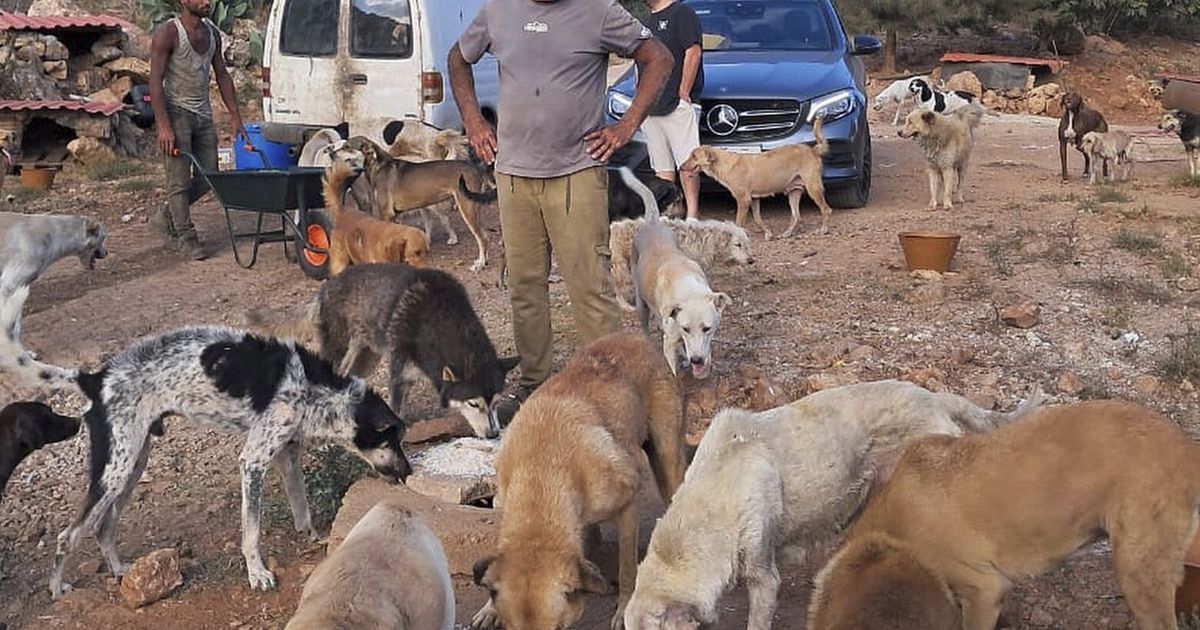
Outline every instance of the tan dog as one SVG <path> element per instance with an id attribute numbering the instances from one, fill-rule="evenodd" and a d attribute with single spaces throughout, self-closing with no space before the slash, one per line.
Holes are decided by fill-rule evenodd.
<path id="1" fill-rule="evenodd" d="M 720 322 L 723 311 L 733 300 L 726 294 L 712 291 L 703 270 L 698 263 L 682 253 L 671 230 L 660 220 L 659 209 L 651 191 L 624 166 L 618 170 L 626 184 L 642 198 L 646 209 L 645 219 L 634 235 L 630 266 L 634 282 L 635 305 L 643 333 L 650 335 L 649 321 L 652 310 L 658 318 L 663 332 L 662 351 L 673 374 L 677 374 L 680 348 L 694 377 L 702 379 L 708 376 L 711 365 L 711 344 Z"/>
<path id="2" fill-rule="evenodd" d="M 1200 500 L 1200 448 L 1164 416 L 1128 402 L 1092 401 L 1043 409 L 1025 419 L 991 433 L 954 440 L 935 436 L 915 442 L 907 448 L 890 480 L 870 502 L 850 532 L 847 546 L 876 533 L 891 537 L 937 580 L 917 579 L 901 569 L 909 560 L 893 562 L 891 572 L 879 572 L 868 582 L 841 552 L 820 572 L 810 614 L 810 629 L 841 628 L 826 620 L 845 618 L 845 608 L 860 602 L 886 608 L 891 598 L 909 598 L 909 593 L 890 590 L 911 583 L 928 594 L 950 588 L 962 606 L 962 629 L 993 630 L 1006 595 L 1016 580 L 1047 572 L 1078 548 L 1106 534 L 1111 543 L 1116 580 L 1141 630 L 1175 630 L 1174 594 L 1183 577 L 1184 554 L 1196 530 Z M 929 605 L 942 609 L 952 599 L 932 598 Z M 895 546 L 878 548 L 882 556 L 898 553 Z M 874 599 L 868 595 L 889 590 L 888 599 Z"/>
<path id="3" fill-rule="evenodd" d="M 447 559 L 439 540 L 427 526 L 405 509 L 386 503 L 379 503 L 366 513 L 351 530 L 342 544 L 318 565 L 306 583 L 296 612 L 284 630 L 376 629 L 453 630 L 455 623 L 455 599 Z"/>
<path id="4" fill-rule="evenodd" d="M 465 135 L 455 129 L 439 129 L 422 121 L 414 120 L 399 120 L 388 123 L 383 130 L 383 138 L 389 153 L 392 157 L 410 162 L 438 160 L 467 160 L 470 154 L 468 141 Z"/>
<path id="5" fill-rule="evenodd" d="M 620 629 L 624 607 L 634 589 L 638 548 L 637 492 L 643 481 L 639 464 L 644 448 L 662 497 L 667 502 L 683 479 L 685 466 L 681 397 L 672 378 L 662 365 L 653 346 L 640 336 L 619 334 L 603 337 L 575 354 L 562 371 L 548 380 L 523 404 L 505 434 L 497 459 L 498 503 L 502 508 L 498 555 L 475 565 L 476 582 L 488 588 L 492 598 L 474 617 L 475 628 L 494 628 L 499 623 L 508 630 L 555 630 L 570 627 L 582 614 L 581 592 L 609 593 L 609 587 L 598 568 L 584 557 L 583 539 L 586 528 L 615 518 L 619 534 L 619 600 L 611 627 Z"/>
<path id="6" fill-rule="evenodd" d="M 1132 139 L 1129 134 L 1123 131 L 1115 130 L 1106 132 L 1092 131 L 1084 134 L 1081 143 L 1083 151 L 1092 157 L 1092 163 L 1102 163 L 1106 181 L 1112 181 L 1114 178 L 1123 181 L 1132 177 L 1133 163 L 1131 147 Z M 1095 184 L 1097 177 L 1096 169 L 1092 168 L 1088 183 Z M 1122 174 L 1118 177 L 1116 173 L 1117 168 L 1124 166 Z"/>
<path id="7" fill-rule="evenodd" d="M 926 156 L 930 191 L 929 209 L 936 209 L 940 198 L 945 209 L 952 209 L 954 201 L 964 203 L 962 189 L 973 143 L 973 130 L 980 123 L 984 111 L 980 106 L 972 104 L 945 115 L 923 110 L 913 111 L 907 116 L 904 127 L 897 132 L 900 137 L 915 139 Z"/>
<path id="8" fill-rule="evenodd" d="M 659 217 L 660 221 L 674 233 L 678 246 L 683 253 L 698 263 L 706 273 L 717 263 L 725 265 L 741 265 L 754 264 L 748 235 L 744 229 L 726 221 L 711 220 L 689 221 Z M 633 288 L 630 265 L 634 235 L 645 219 L 622 219 L 610 224 L 611 273 L 618 304 L 626 310 L 633 310 Z"/>
<path id="9" fill-rule="evenodd" d="M 959 436 L 1000 426 L 1026 413 L 1040 402 L 1038 395 L 1010 414 L 985 411 L 961 396 L 931 392 L 905 381 L 886 380 L 822 390 L 788 405 L 757 413 L 736 409 L 724 409 L 716 417 L 702 439 L 686 477 L 652 535 L 647 554 L 638 571 L 637 588 L 626 609 L 626 630 L 679 630 L 717 623 L 720 596 L 739 582 L 746 584 L 750 603 L 747 629 L 768 630 L 775 610 L 780 563 L 802 559 L 811 546 L 827 540 L 841 531 L 861 508 L 876 476 L 875 463 L 880 454 L 897 449 L 913 439 L 932 434 Z"/>
<path id="10" fill-rule="evenodd" d="M 729 152 L 709 146 L 697 147 L 680 169 L 685 170 L 699 169 L 728 189 L 737 203 L 735 224 L 744 228 L 748 210 L 752 207 L 754 220 L 769 241 L 773 235 L 761 220 L 760 199 L 782 193 L 787 195 L 791 213 L 791 223 L 781 236 L 788 239 L 799 225 L 799 208 L 803 195 L 806 191 L 819 208 L 822 214 L 821 233 L 827 233 L 832 209 L 825 200 L 821 157 L 828 153 L 828 144 L 822 134 L 822 120 L 818 117 L 813 125 L 815 145 L 789 145 L 754 155 Z"/>
<path id="11" fill-rule="evenodd" d="M 494 184 L 488 171 L 472 163 L 458 160 L 444 160 L 424 162 L 408 162 L 391 157 L 384 149 L 367 138 L 359 136 L 348 140 L 348 146 L 362 153 L 365 180 L 370 192 L 371 206 L 375 215 L 385 221 L 393 221 L 398 213 L 425 208 L 429 212 L 438 212 L 433 207 L 451 199 L 477 242 L 479 255 L 470 268 L 473 272 L 481 270 L 487 264 L 487 240 L 479 224 L 480 210 L 494 204 L 496 200 Z M 450 235 L 447 244 L 457 243 L 457 235 L 443 215 L 439 214 Z M 427 239 L 432 235 L 427 213 L 425 224 Z"/>
<path id="12" fill-rule="evenodd" d="M 373 263 L 402 262 L 417 267 L 426 267 L 428 259 L 428 244 L 424 233 L 414 227 L 382 221 L 362 212 L 343 209 L 342 198 L 353 174 L 352 169 L 344 163 L 338 162 L 326 171 L 324 179 L 324 199 L 334 224 L 329 250 L 329 273 L 331 277 L 340 274 L 348 265 Z"/>

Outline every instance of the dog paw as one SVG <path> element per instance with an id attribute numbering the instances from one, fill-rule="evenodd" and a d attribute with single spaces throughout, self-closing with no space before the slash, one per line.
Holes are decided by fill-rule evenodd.
<path id="1" fill-rule="evenodd" d="M 57 600 L 74 590 L 74 588 L 70 583 L 64 582 L 60 582 L 56 583 L 52 582 L 50 586 L 51 600 Z"/>
<path id="2" fill-rule="evenodd" d="M 276 587 L 276 582 L 275 577 L 266 567 L 248 568 L 248 578 L 250 585 L 253 590 L 261 590 L 265 591 L 272 590 Z"/>
<path id="3" fill-rule="evenodd" d="M 610 630 L 623 630 L 624 626 L 624 621 L 623 619 L 625 606 L 618 606 L 618 607 L 611 620 L 610 625 Z"/>
<path id="4" fill-rule="evenodd" d="M 495 609 L 490 599 L 472 617 L 470 628 L 473 630 L 493 630 L 500 627 L 499 619 Z"/>
<path id="5" fill-rule="evenodd" d="M 469 268 L 471 272 L 478 272 L 482 270 L 486 265 L 486 260 L 482 259 L 476 259 Z"/>
<path id="6" fill-rule="evenodd" d="M 449 247 L 455 245 L 459 242 L 458 236 L 456 235 L 451 235 L 447 238 L 446 243 Z"/>
<path id="7" fill-rule="evenodd" d="M 114 566 L 110 567 L 110 572 L 113 577 L 123 577 L 128 572 L 129 568 L 129 564 L 122 562 Z"/>

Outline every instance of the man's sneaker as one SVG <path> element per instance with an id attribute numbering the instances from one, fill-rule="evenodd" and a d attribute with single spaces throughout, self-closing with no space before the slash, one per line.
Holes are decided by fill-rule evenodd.
<path id="1" fill-rule="evenodd" d="M 178 249 L 185 255 L 196 261 L 207 259 L 208 255 L 202 243 L 195 237 L 189 238 L 184 238 L 178 239 L 177 243 Z"/>
<path id="2" fill-rule="evenodd" d="M 523 385 L 518 385 L 515 389 L 508 393 L 501 396 L 493 405 L 493 411 L 497 421 L 501 428 L 507 427 L 521 406 L 535 390 L 537 386 Z"/>

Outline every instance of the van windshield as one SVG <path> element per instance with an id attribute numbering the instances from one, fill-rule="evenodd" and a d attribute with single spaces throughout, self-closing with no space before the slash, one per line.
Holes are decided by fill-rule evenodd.
<path id="1" fill-rule="evenodd" d="M 350 53 L 355 57 L 382 58 L 408 58 L 412 52 L 412 23 L 409 4 L 409 0 L 353 0 L 350 17 L 351 39 Z"/>
<path id="2" fill-rule="evenodd" d="M 283 11 L 279 46 L 282 53 L 301 56 L 333 56 L 337 50 L 339 3 L 328 0 L 288 0 Z"/>
<path id="3" fill-rule="evenodd" d="M 702 25 L 702 46 L 704 50 L 794 50 L 827 51 L 832 49 L 834 39 L 831 34 L 831 27 L 822 3 L 811 0 L 743 0 L 737 1 L 703 0 L 688 3 L 694 10 Z"/>

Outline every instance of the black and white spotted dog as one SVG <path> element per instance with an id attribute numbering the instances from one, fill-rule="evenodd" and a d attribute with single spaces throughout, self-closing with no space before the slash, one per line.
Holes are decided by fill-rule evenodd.
<path id="1" fill-rule="evenodd" d="M 116 534 L 119 517 L 146 466 L 152 431 L 161 432 L 161 420 L 175 414 L 220 430 L 246 434 L 240 458 L 242 493 L 242 549 L 252 589 L 274 588 L 275 577 L 264 565 L 259 552 L 259 523 L 264 477 L 270 464 L 278 464 L 297 530 L 314 536 L 300 460 L 304 444 L 310 440 L 337 441 L 350 447 L 385 477 L 403 481 L 411 471 L 401 445 L 405 425 L 362 379 L 340 377 L 329 364 L 300 346 L 222 327 L 193 327 L 139 340 L 94 373 L 60 368 L 37 362 L 10 340 L 0 340 L 1 363 L 56 389 L 78 387 L 92 402 L 84 417 L 91 439 L 91 479 L 86 498 L 78 519 L 59 535 L 55 565 L 49 584 L 52 596 L 58 598 L 71 587 L 63 581 L 64 568 L 83 535 L 95 535 L 111 573 L 121 576 L 126 568 L 117 554 Z M 0 304 L 0 331 L 6 317 L 12 317 L 13 304 Z M 27 287 L 16 296 L 23 302 Z"/>
<path id="2" fill-rule="evenodd" d="M 939 113 L 948 114 L 975 101 L 976 96 L 969 92 L 961 91 L 943 92 L 931 86 L 928 81 L 920 77 L 910 80 L 908 88 L 919 108 Z"/>
<path id="3" fill-rule="evenodd" d="M 1200 177 L 1200 115 L 1179 110 L 1171 110 L 1164 114 L 1158 126 L 1161 130 L 1177 133 L 1184 146 L 1190 168 L 1190 177 L 1195 178 Z"/>

